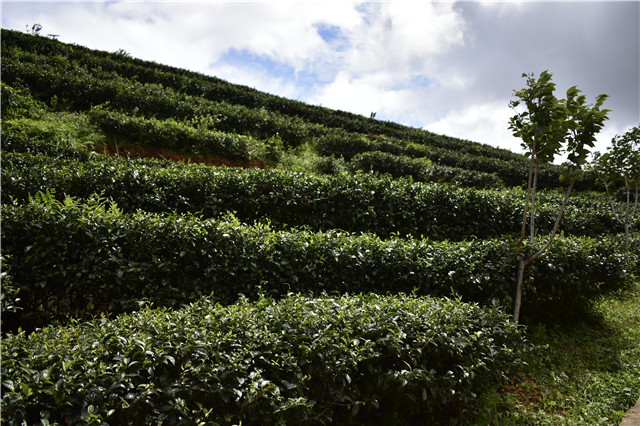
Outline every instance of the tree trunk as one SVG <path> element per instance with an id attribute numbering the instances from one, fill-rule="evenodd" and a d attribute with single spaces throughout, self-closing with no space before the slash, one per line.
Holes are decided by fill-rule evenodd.
<path id="1" fill-rule="evenodd" d="M 524 258 L 521 258 L 518 263 L 517 282 L 514 304 L 513 322 L 518 323 L 519 319 L 521 304 L 522 294 L 522 290 L 524 278 L 525 262 Z"/>
<path id="2" fill-rule="evenodd" d="M 530 225 L 530 235 L 529 242 L 533 243 L 535 239 L 535 220 L 537 196 L 537 184 L 539 168 L 539 164 L 536 162 L 534 169 L 534 175 L 532 183 L 531 202 L 530 221 L 529 219 Z"/>
<path id="3" fill-rule="evenodd" d="M 628 251 L 630 246 L 630 238 L 629 223 L 627 220 L 624 224 L 625 236 L 625 250 Z"/>
<path id="4" fill-rule="evenodd" d="M 527 184 L 527 191 L 525 203 L 525 207 L 523 213 L 522 225 L 520 239 L 518 240 L 517 247 L 520 248 L 525 239 L 527 220 L 530 203 L 531 192 L 533 177 L 534 164 L 534 160 L 533 155 L 530 160 L 528 181 Z"/>
<path id="5" fill-rule="evenodd" d="M 553 228 L 550 236 L 546 244 L 540 250 L 530 257 L 526 259 L 523 257 L 519 260 L 517 277 L 516 296 L 515 294 L 513 321 L 518 324 L 521 304 L 522 289 L 524 278 L 524 272 L 525 268 L 543 254 L 551 245 L 557 233 L 561 219 L 565 210 L 567 202 L 569 198 L 576 179 L 572 179 L 564 198 Z"/>

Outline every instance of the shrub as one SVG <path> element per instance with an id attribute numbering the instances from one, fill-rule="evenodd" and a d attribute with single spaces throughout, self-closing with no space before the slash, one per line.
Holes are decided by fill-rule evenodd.
<path id="1" fill-rule="evenodd" d="M 148 118 L 168 119 L 173 118 L 190 120 L 201 116 L 215 116 L 221 119 L 216 128 L 221 131 L 252 136 L 259 139 L 268 139 L 277 135 L 290 147 L 295 147 L 303 143 L 315 130 L 315 126 L 299 118 L 286 116 L 263 108 L 252 108 L 230 104 L 224 101 L 216 102 L 188 95 L 157 83 L 143 83 L 125 78 L 114 72 L 109 72 L 99 69 L 89 69 L 62 56 L 39 55 L 14 49 L 3 49 L 2 73 L 3 80 L 9 84 L 23 83 L 30 89 L 33 96 L 38 99 L 48 100 L 55 96 L 77 111 L 83 111 L 108 102 L 110 108 L 136 115 L 141 114 Z"/>
<path id="2" fill-rule="evenodd" d="M 413 143 L 506 160 L 517 159 L 520 155 L 504 149 L 499 149 L 486 145 L 436 134 L 420 129 L 410 128 L 396 123 L 372 119 L 356 114 L 326 108 L 267 94 L 245 86 L 235 85 L 214 77 L 209 77 L 193 72 L 129 57 L 117 53 L 113 54 L 34 37 L 14 31 L 2 30 L 3 46 L 7 45 L 26 51 L 49 56 L 59 55 L 87 68 L 115 73 L 125 78 L 145 83 L 159 83 L 176 91 L 215 102 L 224 101 L 253 109 L 264 107 L 279 114 L 332 128 L 342 129 L 356 133 L 383 135 L 393 138 L 413 141 Z"/>
<path id="3" fill-rule="evenodd" d="M 22 333 L 3 339 L 2 422 L 34 424 L 42 419 L 58 423 L 162 424 L 303 424 L 350 423 L 414 424 L 418 422 L 446 422 L 450 419 L 474 415 L 486 392 L 496 388 L 521 366 L 521 355 L 528 349 L 521 331 L 497 310 L 446 299 L 369 295 L 309 298 L 291 294 L 278 302 L 267 298 L 223 307 L 205 299 L 178 311 L 145 308 L 130 315 L 38 330 L 28 335 Z"/>
<path id="4" fill-rule="evenodd" d="M 3 121 L 10 118 L 39 118 L 46 112 L 46 105 L 42 102 L 34 99 L 26 88 L 14 87 L 9 86 L 3 81 L 0 82 L 1 88 L 1 95 L 2 101 L 0 104 Z"/>
<path id="5" fill-rule="evenodd" d="M 424 158 L 415 158 L 376 151 L 360 153 L 354 156 L 349 163 L 351 169 L 355 171 L 373 171 L 379 173 L 388 173 L 395 178 L 404 177 L 411 177 L 414 181 L 425 182 L 452 183 L 462 186 L 485 188 L 500 188 L 504 186 L 500 178 L 493 174 L 472 171 L 454 167 L 440 166 Z"/>
<path id="6" fill-rule="evenodd" d="M 269 220 L 275 227 L 308 226 L 314 230 L 340 229 L 352 232 L 373 232 L 384 238 L 394 234 L 424 236 L 435 239 L 490 238 L 515 232 L 519 227 L 524 196 L 521 190 L 482 190 L 438 184 L 424 184 L 369 174 L 341 174 L 322 176 L 307 173 L 276 170 L 251 170 L 216 168 L 148 160 L 121 160 L 93 155 L 85 161 L 3 152 L 2 191 L 3 202 L 10 202 L 10 196 L 23 202 L 39 191 L 54 189 L 61 197 L 65 194 L 86 198 L 94 192 L 101 192 L 129 212 L 139 209 L 151 212 L 175 211 L 196 213 L 208 217 L 219 217 L 227 211 L 234 211 L 242 221 Z M 592 236 L 623 231 L 611 214 L 605 197 L 588 194 L 572 198 L 561 227 L 561 231 L 571 234 Z M 562 196 L 553 192 L 541 193 L 538 224 L 544 231 L 552 226 Z"/>
<path id="7" fill-rule="evenodd" d="M 19 289 L 15 287 L 12 281 L 12 278 L 8 270 L 6 263 L 6 257 L 0 255 L 0 280 L 2 284 L 0 291 L 0 308 L 1 316 L 6 318 L 6 316 L 21 310 L 20 303 L 20 298 L 18 297 Z M 0 323 L 2 323 L 2 318 L 0 318 Z"/>
<path id="8" fill-rule="evenodd" d="M 323 291 L 343 293 L 375 292 L 410 293 L 439 296 L 460 295 L 464 300 L 507 307 L 511 304 L 516 262 L 514 242 L 507 239 L 452 242 L 393 238 L 383 240 L 371 234 L 353 235 L 340 232 L 275 231 L 264 225 L 245 226 L 232 218 L 222 221 L 204 220 L 188 215 L 153 215 L 140 212 L 128 215 L 95 197 L 84 205 L 70 198 L 60 203 L 49 196 L 41 196 L 25 206 L 4 206 L 2 213 L 3 252 L 8 256 L 15 286 L 19 288 L 22 306 L 18 326 L 29 328 L 57 319 L 66 320 L 70 317 L 87 317 L 105 312 L 122 312 L 134 309 L 140 299 L 167 306 L 179 306 L 210 294 L 223 303 L 233 303 L 240 294 L 255 298 L 261 286 L 267 295 L 278 297 L 291 291 L 317 294 Z M 625 285 L 633 271 L 637 253 L 624 251 L 615 235 L 596 239 L 561 237 L 525 283 L 526 301 L 534 307 L 558 301 L 566 306 L 580 304 L 597 295 Z"/>
<path id="9" fill-rule="evenodd" d="M 38 156 L 45 161 L 48 156 L 51 164 L 54 158 L 72 159 L 77 160 L 86 161 L 90 158 L 91 154 L 85 147 L 78 144 L 74 144 L 67 140 L 60 140 L 48 138 L 44 139 L 38 138 L 22 129 L 19 129 L 23 131 L 16 131 L 9 126 L 3 126 L 1 130 L 3 160 L 8 157 L 6 153 L 12 152 L 19 153 L 16 157 L 23 156 L 19 154 L 29 154 L 25 158 L 29 157 L 33 154 L 43 154 L 43 156 Z"/>
<path id="10" fill-rule="evenodd" d="M 3 120 L 2 126 L 3 146 L 5 137 L 33 142 L 38 142 L 46 144 L 55 143 L 80 150 L 100 144 L 106 139 L 105 135 L 95 126 L 89 123 L 85 114 L 66 113 L 46 113 L 36 118 L 26 118 L 26 117 Z M 13 146 L 8 146 L 10 151 Z"/>
<path id="11" fill-rule="evenodd" d="M 167 148 L 198 155 L 215 156 L 244 161 L 252 160 L 257 142 L 246 136 L 221 132 L 200 127 L 194 127 L 185 122 L 181 122 L 171 119 L 149 119 L 108 110 L 103 108 L 95 108 L 89 113 L 91 121 L 99 125 L 103 130 L 125 138 L 137 145 L 148 145 L 158 148 Z"/>

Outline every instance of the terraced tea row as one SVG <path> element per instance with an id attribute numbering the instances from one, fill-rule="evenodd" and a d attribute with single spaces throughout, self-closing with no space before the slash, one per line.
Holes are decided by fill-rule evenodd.
<path id="1" fill-rule="evenodd" d="M 21 311 L 13 324 L 3 316 L 7 329 L 45 324 L 53 319 L 84 318 L 107 312 L 118 313 L 135 309 L 141 299 L 159 305 L 176 307 L 210 294 L 225 304 L 234 302 L 241 293 L 254 298 L 260 293 L 278 298 L 292 291 L 317 295 L 323 292 L 349 293 L 374 292 L 380 294 L 401 292 L 437 296 L 459 295 L 464 300 L 510 308 L 513 293 L 517 252 L 513 241 L 508 239 L 437 242 L 426 240 L 394 238 L 383 240 L 371 234 L 353 235 L 339 232 L 277 231 L 266 225 L 246 226 L 229 216 L 224 220 L 207 220 L 188 215 L 126 214 L 94 197 L 86 204 L 68 198 L 63 203 L 42 195 L 26 205 L 5 205 L 2 212 L 2 232 L 3 250 L 14 285 L 20 289 Z M 597 238 L 560 238 L 525 284 L 525 310 L 540 314 L 549 309 L 566 309 L 598 295 L 625 286 L 634 270 L 637 252 L 625 252 L 618 235 L 610 235 Z M 634 251 L 640 247 L 634 234 Z"/>
<path id="2" fill-rule="evenodd" d="M 438 424 L 452 416 L 474 416 L 485 401 L 477 396 L 492 389 L 522 365 L 521 356 L 528 349 L 521 331 L 495 309 L 464 304 L 456 301 L 399 296 L 302 297 L 290 295 L 278 302 L 266 299 L 223 307 L 204 300 L 176 311 L 146 308 L 131 315 L 39 330 L 27 336 L 23 333 L 2 339 L 3 369 L 2 420 L 14 424 L 38 422 L 42 418 L 61 423 L 105 422 L 111 424 L 148 423 L 150 418 L 168 424 L 281 424 L 357 423 L 410 424 L 427 420 Z"/>
<path id="3" fill-rule="evenodd" d="M 308 143 L 322 155 L 343 157 L 349 159 L 359 152 L 380 151 L 427 158 L 442 166 L 455 167 L 483 173 L 495 173 L 507 186 L 520 186 L 526 181 L 528 166 L 524 159 L 513 154 L 506 156 L 500 150 L 476 148 L 480 145 L 465 142 L 438 144 L 429 143 L 433 137 L 429 136 L 426 141 L 412 135 L 426 132 L 413 129 L 403 137 L 359 132 L 351 132 L 308 121 L 295 115 L 287 115 L 275 110 L 229 103 L 224 99 L 211 100 L 198 95 L 185 94 L 181 89 L 152 82 L 145 83 L 124 77 L 114 70 L 108 71 L 101 68 L 90 68 L 65 56 L 41 55 L 21 50 L 15 46 L 4 48 L 2 65 L 3 81 L 8 85 L 27 85 L 36 97 L 48 103 L 54 97 L 57 103 L 77 111 L 85 111 L 97 105 L 108 103 L 110 107 L 129 115 L 141 115 L 148 119 L 198 120 L 203 117 L 214 117 L 216 131 L 251 136 L 267 145 L 262 151 L 267 151 L 273 137 L 282 141 L 287 150 Z M 541 172 L 539 187 L 561 187 L 558 180 L 561 170 L 556 166 L 547 166 Z M 579 185 L 583 189 L 595 189 L 595 180 L 590 176 Z M 219 155 L 228 155 L 223 146 Z M 180 144 L 186 141 L 174 140 L 172 144 Z M 368 140 L 372 135 L 381 140 Z M 237 156 L 238 152 L 232 151 L 231 156 Z"/>
<path id="4" fill-rule="evenodd" d="M 224 100 L 229 103 L 241 105 L 251 108 L 264 108 L 292 117 L 299 117 L 309 122 L 332 128 L 344 129 L 350 132 L 365 134 L 384 135 L 428 145 L 482 156 L 500 158 L 506 161 L 516 159 L 520 156 L 507 150 L 435 134 L 422 130 L 407 127 L 391 122 L 374 120 L 359 115 L 312 105 L 264 93 L 248 87 L 232 84 L 214 77 L 207 77 L 197 73 L 137 59 L 124 55 L 107 53 L 45 39 L 37 39 L 18 32 L 3 30 L 2 35 L 6 44 L 24 51 L 48 57 L 59 56 L 90 70 L 102 70 L 115 73 L 125 78 L 145 83 L 159 84 L 185 94 L 213 101 Z"/>
<path id="5" fill-rule="evenodd" d="M 219 168 L 152 160 L 124 160 L 80 152 L 74 158 L 54 158 L 41 154 L 3 152 L 3 202 L 9 202 L 11 197 L 23 202 L 40 191 L 55 190 L 59 196 L 70 195 L 87 199 L 95 191 L 115 201 L 126 211 L 144 210 L 150 212 L 189 212 L 215 218 L 231 210 L 241 221 L 269 220 L 275 227 L 307 226 L 315 230 L 340 229 L 351 232 L 371 232 L 383 237 L 408 234 L 436 239 L 462 240 L 472 238 L 489 238 L 518 232 L 521 219 L 523 190 L 506 190 L 495 191 L 461 188 L 444 184 L 424 184 L 369 174 L 316 175 L 307 173 L 274 170 Z M 567 234 L 591 236 L 622 232 L 622 226 L 612 217 L 606 197 L 593 194 L 572 197 L 560 229 Z M 541 231 L 551 228 L 561 202 L 561 195 L 554 192 L 541 193 L 537 223 Z M 638 229 L 636 220 L 631 229 Z"/>

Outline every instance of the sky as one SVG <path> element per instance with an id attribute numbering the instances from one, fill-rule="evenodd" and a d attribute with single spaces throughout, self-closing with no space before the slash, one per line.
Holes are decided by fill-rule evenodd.
<path id="1" fill-rule="evenodd" d="M 557 87 L 556 96 L 563 99 L 568 88 L 575 85 L 582 90 L 591 104 L 601 92 L 610 95 L 604 106 L 612 110 L 595 148 L 604 152 L 612 137 L 640 124 L 640 1 L 561 2 L 541 1 L 441 2 L 417 1 L 361 2 L 327 0 L 287 1 L 53 1 L 39 2 L 3 0 L 1 27 L 28 32 L 35 23 L 42 25 L 41 35 L 52 35 L 61 41 L 113 52 L 123 49 L 132 56 L 210 75 L 295 100 L 370 116 L 435 132 L 522 152 L 519 141 L 508 128 L 508 120 L 515 112 L 508 107 L 515 91 L 525 87 L 524 73 L 551 72 Z"/>

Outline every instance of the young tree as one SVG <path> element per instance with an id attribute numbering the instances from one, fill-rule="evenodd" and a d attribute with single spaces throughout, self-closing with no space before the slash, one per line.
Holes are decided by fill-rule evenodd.
<path id="1" fill-rule="evenodd" d="M 637 210 L 639 194 L 640 178 L 640 127 L 634 127 L 623 135 L 618 135 L 614 137 L 608 150 L 603 156 L 596 152 L 592 169 L 603 183 L 607 193 L 612 211 L 616 220 L 624 226 L 625 236 L 625 246 L 628 250 L 630 244 L 629 231 L 630 222 Z M 623 213 L 616 209 L 614 201 L 614 192 L 619 188 L 626 194 L 626 202 Z M 630 200 L 634 191 L 634 202 Z"/>
<path id="2" fill-rule="evenodd" d="M 555 85 L 552 81 L 552 74 L 544 70 L 537 80 L 533 74 L 523 74 L 528 86 L 514 93 L 518 99 L 510 102 L 510 107 L 517 113 L 509 120 L 509 127 L 515 135 L 523 140 L 522 146 L 526 149 L 529 160 L 529 172 L 525 205 L 520 236 L 517 244 L 520 254 L 519 258 L 513 318 L 515 322 L 519 321 L 525 269 L 549 248 L 555 237 L 563 214 L 575 182 L 582 177 L 582 167 L 586 161 L 589 150 L 594 144 L 596 135 L 601 129 L 609 111 L 600 108 L 608 96 L 603 94 L 596 97 L 595 105 L 586 104 L 586 97 L 574 86 L 568 90 L 566 99 L 559 100 L 554 96 Z M 563 151 L 568 154 L 562 179 L 568 181 L 569 185 L 550 235 L 543 247 L 539 249 L 534 248 L 536 232 L 535 223 L 538 173 L 541 165 L 552 161 Z M 528 243 L 524 247 L 527 225 L 529 229 Z M 520 113 L 517 109 L 521 104 L 525 107 Z"/>

